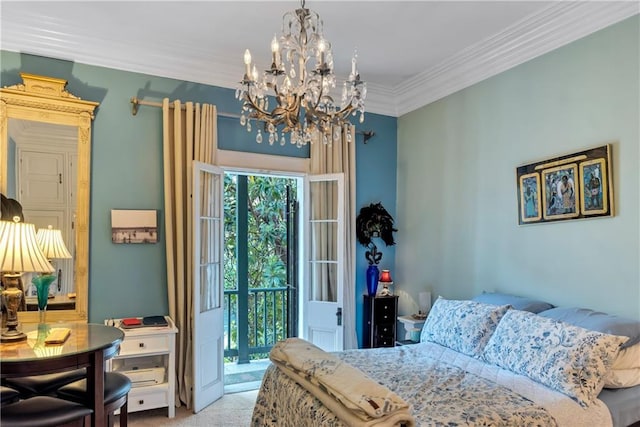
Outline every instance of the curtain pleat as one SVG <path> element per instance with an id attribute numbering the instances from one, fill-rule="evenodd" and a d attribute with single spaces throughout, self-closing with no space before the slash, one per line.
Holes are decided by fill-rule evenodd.
<path id="1" fill-rule="evenodd" d="M 198 290 L 193 282 L 193 213 L 191 204 L 193 160 L 198 160 L 208 163 L 213 163 L 217 146 L 217 119 L 215 106 L 187 102 L 183 111 L 181 102 L 177 100 L 170 104 L 168 99 L 163 99 L 163 153 L 165 208 L 165 229 L 168 297 L 169 313 L 178 328 L 176 351 L 176 402 L 184 404 L 191 409 L 193 377 L 192 339 L 193 293 Z"/>
<path id="2" fill-rule="evenodd" d="M 356 196 L 355 187 L 355 129 L 351 127 L 342 132 L 342 146 L 341 167 L 345 175 L 345 260 L 344 258 L 345 280 L 344 310 L 351 314 L 344 316 L 345 332 L 345 341 L 344 348 L 347 349 L 357 348 L 357 340 L 355 318 L 355 254 L 356 250 L 355 227 L 355 200 Z M 347 138 L 347 132 L 351 134 Z"/>
<path id="3" fill-rule="evenodd" d="M 319 139 L 310 147 L 310 172 L 313 174 L 344 173 L 345 202 L 344 215 L 344 231 L 345 237 L 343 282 L 344 286 L 343 301 L 344 349 L 357 348 L 357 341 L 355 319 L 355 197 L 355 131 L 352 127 L 348 128 L 344 127 L 336 134 L 332 132 L 334 136 L 331 145 L 323 144 Z M 329 203 L 336 203 L 335 198 L 328 195 Z M 351 133 L 350 143 L 347 137 L 347 132 Z"/>

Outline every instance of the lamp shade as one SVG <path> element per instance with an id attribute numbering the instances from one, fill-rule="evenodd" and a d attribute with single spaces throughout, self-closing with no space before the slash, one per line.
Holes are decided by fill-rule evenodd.
<path id="1" fill-rule="evenodd" d="M 0 271 L 5 272 L 17 273 L 28 272 L 45 272 L 50 273 L 55 271 L 38 245 L 36 238 L 35 225 L 26 223 L 6 221 L 0 221 Z"/>
<path id="2" fill-rule="evenodd" d="M 61 232 L 61 230 L 53 229 L 50 224 L 47 229 L 38 229 L 36 237 L 37 238 L 37 242 L 44 254 L 49 259 L 59 259 L 72 258 L 72 257 L 64 243 Z"/>
<path id="3" fill-rule="evenodd" d="M 390 272 L 389 270 L 382 270 L 381 274 L 380 275 L 379 282 L 384 283 L 393 283 L 393 281 L 391 277 Z"/>
<path id="4" fill-rule="evenodd" d="M 431 292 L 420 292 L 419 295 L 419 308 L 422 313 L 427 313 L 430 311 L 431 307 Z"/>

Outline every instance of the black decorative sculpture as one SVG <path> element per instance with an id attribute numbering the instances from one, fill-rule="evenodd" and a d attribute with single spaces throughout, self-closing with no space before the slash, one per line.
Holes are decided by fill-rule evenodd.
<path id="1" fill-rule="evenodd" d="M 378 251 L 375 243 L 373 243 L 372 238 L 377 237 L 383 240 L 386 246 L 390 246 L 395 245 L 393 234 L 397 229 L 393 227 L 394 220 L 381 203 L 372 204 L 368 206 L 363 207 L 360 211 L 356 219 L 356 231 L 358 242 L 369 249 L 366 251 L 365 256 L 369 264 L 367 271 L 367 287 L 369 295 L 375 295 L 377 288 L 379 271 L 377 267 L 382 257 L 382 252 Z"/>
<path id="2" fill-rule="evenodd" d="M 372 237 L 380 237 L 388 247 L 396 244 L 392 233 L 398 230 L 393 226 L 394 220 L 385 208 L 379 203 L 373 204 L 363 207 L 356 219 L 356 230 L 358 242 L 371 250 L 366 252 L 366 256 L 370 264 L 378 264 L 383 254 L 377 251 L 377 247 L 372 241 Z"/>

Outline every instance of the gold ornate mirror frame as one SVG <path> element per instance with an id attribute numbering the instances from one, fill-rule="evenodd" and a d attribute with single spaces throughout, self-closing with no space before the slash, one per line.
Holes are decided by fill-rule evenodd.
<path id="1" fill-rule="evenodd" d="M 24 73 L 20 73 L 23 83 L 0 89 L 0 192 L 7 194 L 8 178 L 8 121 L 13 118 L 25 120 L 77 127 L 77 145 L 78 149 L 77 172 L 75 232 L 75 257 L 74 270 L 76 298 L 74 310 L 47 310 L 47 322 L 76 320 L 87 321 L 88 297 L 88 254 L 89 248 L 91 129 L 92 120 L 98 103 L 82 100 L 66 91 L 66 80 Z M 38 312 L 19 311 L 19 322 L 38 322 Z"/>

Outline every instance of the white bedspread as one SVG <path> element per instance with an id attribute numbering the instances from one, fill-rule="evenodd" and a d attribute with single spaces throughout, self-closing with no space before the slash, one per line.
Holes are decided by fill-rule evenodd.
<path id="1" fill-rule="evenodd" d="M 347 351 L 334 354 L 338 357 L 359 368 L 369 376 L 395 392 L 413 407 L 417 425 L 427 426 L 448 425 L 498 425 L 502 426 L 529 425 L 559 426 L 564 427 L 587 426 L 612 427 L 612 422 L 606 406 L 600 401 L 588 408 L 584 408 L 570 398 L 524 377 L 482 362 L 433 343 L 422 343 L 402 347 Z M 266 374 L 256 402 L 252 426 L 345 426 L 324 405 L 275 368 L 271 366 Z"/>
<path id="2" fill-rule="evenodd" d="M 544 408 L 555 418 L 559 426 L 564 427 L 587 426 L 612 427 L 612 422 L 610 413 L 605 404 L 599 400 L 589 408 L 584 408 L 566 395 L 550 389 L 522 375 L 518 375 L 494 365 L 489 365 L 477 359 L 465 355 L 434 343 L 426 342 L 418 344 L 389 349 L 379 349 L 385 352 L 401 351 L 406 353 L 406 357 L 412 358 L 419 357 L 420 353 L 427 353 L 432 357 L 504 386 L 512 390 Z"/>

